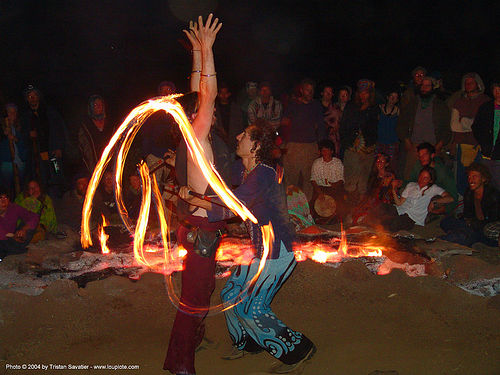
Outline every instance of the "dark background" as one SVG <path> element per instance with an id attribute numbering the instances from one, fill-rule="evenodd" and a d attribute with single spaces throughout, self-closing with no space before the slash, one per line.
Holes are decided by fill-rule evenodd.
<path id="1" fill-rule="evenodd" d="M 416 65 L 423 65 L 430 71 L 440 71 L 444 78 L 445 86 L 450 90 L 459 89 L 461 75 L 469 71 L 477 71 L 488 85 L 491 81 L 500 79 L 499 19 L 494 16 L 500 13 L 498 2 L 474 1 L 372 1 L 364 0 L 336 1 L 270 1 L 265 2 L 216 0 L 197 1 L 193 0 L 84 0 L 2 0 L 0 6 L 1 90 L 5 100 L 23 103 L 22 90 L 29 82 L 39 87 L 49 102 L 63 114 L 70 130 L 76 127 L 79 116 L 85 109 L 88 95 L 96 93 L 103 94 L 116 118 L 122 118 L 138 103 L 155 95 L 157 84 L 163 80 L 173 80 L 181 92 L 187 92 L 190 56 L 181 43 L 184 37 L 181 31 L 190 19 L 213 12 L 223 21 L 223 27 L 214 46 L 218 80 L 227 82 L 236 94 L 247 80 L 269 80 L 274 84 L 276 94 L 282 93 L 306 75 L 321 84 L 326 82 L 338 86 L 345 84 L 354 85 L 358 78 L 372 78 L 380 89 L 391 87 L 398 81 L 408 81 L 410 72 Z"/>

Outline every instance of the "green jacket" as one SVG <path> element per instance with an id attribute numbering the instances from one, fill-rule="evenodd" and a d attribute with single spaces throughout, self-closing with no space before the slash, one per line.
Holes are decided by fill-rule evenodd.
<path id="1" fill-rule="evenodd" d="M 57 233 L 57 222 L 54 208 L 52 202 L 51 198 L 46 194 L 43 202 L 33 197 L 25 197 L 23 193 L 19 193 L 14 202 L 30 211 L 40 215 L 40 224 L 44 226 L 46 230 L 52 233 Z"/>

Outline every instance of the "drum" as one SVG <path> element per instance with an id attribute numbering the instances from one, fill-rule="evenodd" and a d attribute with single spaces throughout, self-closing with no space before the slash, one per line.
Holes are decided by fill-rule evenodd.
<path id="1" fill-rule="evenodd" d="M 337 207 L 336 202 L 334 198 L 328 195 L 324 194 L 316 199 L 314 203 L 314 208 L 317 214 L 321 217 L 328 218 L 334 215 L 336 212 Z"/>

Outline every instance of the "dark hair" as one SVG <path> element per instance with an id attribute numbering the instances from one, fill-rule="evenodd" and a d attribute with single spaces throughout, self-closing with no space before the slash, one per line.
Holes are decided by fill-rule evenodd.
<path id="1" fill-rule="evenodd" d="M 473 162 L 466 170 L 467 174 L 468 174 L 473 171 L 478 172 L 479 172 L 486 181 L 486 184 L 490 182 L 492 177 L 490 172 L 486 166 L 482 164 L 475 162 Z"/>
<path id="2" fill-rule="evenodd" d="M 420 170 L 419 175 L 419 177 L 422 172 L 428 172 L 430 176 L 431 180 L 428 184 L 427 186 L 429 187 L 433 185 L 435 183 L 436 179 L 436 173 L 435 169 L 429 166 L 425 166 Z"/>
<path id="3" fill-rule="evenodd" d="M 324 139 L 318 142 L 318 149 L 321 151 L 322 148 L 326 148 L 332 150 L 330 151 L 335 152 L 335 146 L 333 142 L 331 140 L 327 139 Z"/>
<path id="4" fill-rule="evenodd" d="M 315 83 L 312 79 L 306 78 L 305 78 L 300 82 L 300 86 L 301 88 L 305 86 L 305 85 L 309 85 L 313 86 L 314 89 L 315 87 Z"/>
<path id="5" fill-rule="evenodd" d="M 417 145 L 417 152 L 422 150 L 426 150 L 431 154 L 435 154 L 436 152 L 436 151 L 435 147 L 431 144 L 427 142 L 424 142 Z"/>
<path id="6" fill-rule="evenodd" d="M 369 91 L 370 95 L 368 99 L 369 107 L 373 107 L 371 106 L 375 105 L 375 91 L 374 89 L 370 89 L 366 91 Z M 361 103 L 360 92 L 362 91 L 357 90 L 355 93 L 354 97 L 354 101 L 357 106 L 360 107 L 361 107 Z"/>
<path id="7" fill-rule="evenodd" d="M 9 200 L 11 200 L 11 193 L 10 189 L 5 186 L 0 186 L 0 196 L 5 195 L 6 195 Z"/>
<path id="8" fill-rule="evenodd" d="M 268 81 L 261 81 L 259 85 L 259 89 L 262 89 L 263 87 L 267 87 L 271 89 L 272 91 L 272 86 L 270 82 Z"/>
<path id="9" fill-rule="evenodd" d="M 30 196 L 29 191 L 28 193 L 29 185 L 32 181 L 33 182 L 37 183 L 40 189 L 40 195 L 37 199 L 43 204 L 44 200 L 45 202 L 46 193 L 44 188 L 41 182 L 35 179 L 30 179 L 25 185 L 25 187 L 23 193 L 23 197 L 26 198 Z"/>
<path id="10" fill-rule="evenodd" d="M 275 132 L 273 128 L 269 126 L 262 126 L 251 125 L 246 128 L 246 132 L 250 135 L 250 139 L 255 142 L 255 144 L 251 151 L 256 150 L 256 162 L 274 166 L 273 150 L 275 149 Z M 257 150 L 257 146 L 260 146 Z"/>
<path id="11" fill-rule="evenodd" d="M 367 184 L 367 190 L 370 194 L 371 193 L 378 187 L 379 182 L 377 166 L 376 161 L 380 156 L 384 158 L 386 160 L 387 164 L 385 167 L 385 171 L 390 173 L 395 174 L 392 169 L 390 165 L 390 160 L 391 160 L 390 156 L 384 153 L 378 153 L 375 158 L 371 169 Z"/>

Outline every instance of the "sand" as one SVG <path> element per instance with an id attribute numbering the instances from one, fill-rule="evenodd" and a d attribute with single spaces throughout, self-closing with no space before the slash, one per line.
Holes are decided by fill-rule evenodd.
<path id="1" fill-rule="evenodd" d="M 272 306 L 277 315 L 291 327 L 304 333 L 316 344 L 318 350 L 315 356 L 303 369 L 303 375 L 321 374 L 398 374 L 403 375 L 420 374 L 500 374 L 500 296 L 488 298 L 472 295 L 439 278 L 431 276 L 411 278 L 398 269 L 385 276 L 372 275 L 359 260 L 352 260 L 335 269 L 310 261 L 301 262 L 275 299 Z M 0 289 L 0 374 L 108 374 L 155 374 L 168 373 L 161 370 L 175 311 L 167 296 L 162 275 L 147 273 L 137 282 L 118 276 L 90 283 L 80 290 L 74 282 L 65 279 L 52 283 L 41 295 L 31 296 Z M 207 336 L 218 345 L 198 352 L 196 358 L 197 374 L 265 374 L 275 361 L 267 352 L 226 362 L 219 357 L 231 347 L 223 315 L 207 317 Z M 216 303 L 225 280 L 218 280 L 212 303 Z M 89 366 L 88 370 L 70 369 L 69 364 Z M 118 369 L 98 370 L 93 365 L 109 365 Z M 29 371 L 12 367 L 24 365 L 34 365 Z M 119 365 L 134 366 L 139 369 L 120 369 Z M 41 365 L 49 366 L 48 370 L 37 369 Z"/>

